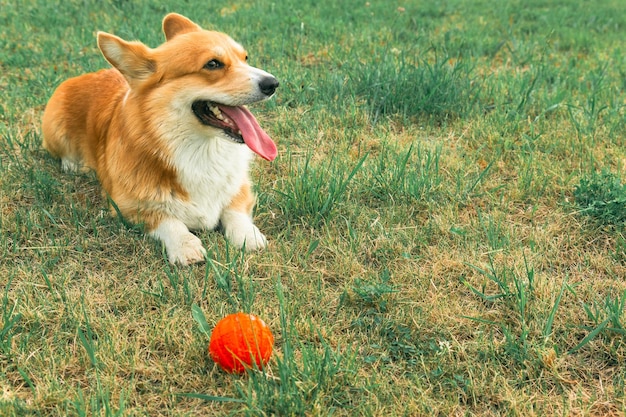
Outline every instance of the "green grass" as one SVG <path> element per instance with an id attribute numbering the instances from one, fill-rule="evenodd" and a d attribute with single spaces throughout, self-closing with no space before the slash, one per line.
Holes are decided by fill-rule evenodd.
<path id="1" fill-rule="evenodd" d="M 624 390 L 626 351 L 626 231 L 624 227 L 624 173 L 626 169 L 626 18 L 621 0 L 391 2 L 375 1 L 200 2 L 0 0 L 0 363 L 0 416 L 162 415 L 373 415 L 621 415 L 626 413 Z M 161 44 L 160 21 L 170 11 L 185 14 L 207 28 L 225 31 L 248 48 L 251 62 L 276 75 L 282 82 L 275 99 L 251 108 L 279 145 L 279 156 L 272 164 L 259 160 L 252 172 L 259 198 L 255 219 L 270 241 L 266 251 L 248 254 L 232 249 L 217 231 L 199 234 L 210 255 L 207 264 L 182 269 L 168 265 L 159 244 L 110 215 L 94 174 L 68 175 L 41 147 L 40 119 L 47 99 L 63 79 L 107 66 L 96 47 L 95 31 L 104 30 L 154 46 Z M 227 375 L 211 362 L 207 352 L 210 329 L 222 317 L 238 310 L 260 315 L 275 331 L 275 353 L 267 368 L 241 376 Z"/>
<path id="2" fill-rule="evenodd" d="M 622 184 L 621 177 L 606 171 L 600 174 L 594 172 L 581 178 L 579 184 L 575 187 L 574 194 L 575 200 L 583 213 L 598 220 L 602 224 L 621 226 L 622 228 L 626 227 L 626 184 Z"/>

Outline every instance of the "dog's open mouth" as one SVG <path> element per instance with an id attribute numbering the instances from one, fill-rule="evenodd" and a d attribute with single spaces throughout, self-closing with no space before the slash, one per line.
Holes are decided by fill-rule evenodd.
<path id="1" fill-rule="evenodd" d="M 199 100 L 192 103 L 192 110 L 199 121 L 203 124 L 223 130 L 226 135 L 236 143 L 244 143 L 256 153 L 265 159 L 271 161 L 276 157 L 277 151 L 276 145 L 263 129 L 261 128 L 256 119 L 247 108 L 242 106 L 238 107 L 228 106 L 204 100 Z"/>
<path id="2" fill-rule="evenodd" d="M 214 103 L 206 101 L 197 101 L 192 104 L 193 112 L 202 124 L 212 126 L 223 130 L 227 136 L 228 136 L 235 142 L 243 144 L 244 140 L 241 131 L 233 120 L 222 113 L 219 107 Z"/>

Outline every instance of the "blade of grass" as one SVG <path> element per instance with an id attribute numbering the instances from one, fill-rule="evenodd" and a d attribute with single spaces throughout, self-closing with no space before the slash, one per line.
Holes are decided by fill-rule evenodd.
<path id="1" fill-rule="evenodd" d="M 90 360 L 91 365 L 95 367 L 97 365 L 97 361 L 95 356 L 95 352 L 92 345 L 87 339 L 87 338 L 81 328 L 79 327 L 77 330 L 79 339 L 81 344 L 87 353 Z"/>
<path id="2" fill-rule="evenodd" d="M 197 323 L 200 329 L 206 336 L 210 338 L 211 334 L 211 329 L 209 325 L 206 320 L 205 316 L 201 308 L 196 304 L 192 304 L 192 316 Z"/>
<path id="3" fill-rule="evenodd" d="M 572 349 L 568 351 L 569 354 L 573 354 L 588 344 L 592 340 L 599 335 L 602 331 L 606 329 L 609 322 L 610 322 L 610 318 L 608 318 L 601 323 L 593 330 L 585 336 L 581 342 Z"/>
<path id="4" fill-rule="evenodd" d="M 561 301 L 565 290 L 568 286 L 566 278 L 562 285 L 559 293 L 549 314 L 543 330 L 542 334 L 544 338 L 544 342 L 551 336 L 554 320 L 556 313 Z"/>

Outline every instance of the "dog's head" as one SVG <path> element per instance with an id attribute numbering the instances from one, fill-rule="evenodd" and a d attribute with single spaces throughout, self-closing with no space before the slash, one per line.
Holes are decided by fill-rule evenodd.
<path id="1" fill-rule="evenodd" d="M 164 18 L 162 27 L 167 41 L 153 50 L 139 42 L 127 42 L 116 36 L 102 32 L 98 32 L 98 46 L 107 60 L 124 75 L 130 87 L 132 97 L 140 96 L 152 109 L 163 106 L 176 114 L 178 120 L 196 124 L 198 129 L 217 129 L 229 140 L 247 144 L 254 152 L 271 161 L 277 155 L 276 146 L 266 133 L 261 129 L 253 115 L 243 106 L 272 97 L 279 84 L 274 76 L 247 63 L 247 53 L 242 46 L 223 33 L 204 30 L 196 24 L 183 16 L 173 13 Z"/>

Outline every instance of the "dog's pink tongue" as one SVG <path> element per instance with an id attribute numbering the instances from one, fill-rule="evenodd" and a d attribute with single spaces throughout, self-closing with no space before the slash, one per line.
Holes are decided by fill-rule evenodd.
<path id="1" fill-rule="evenodd" d="M 265 131 L 261 128 L 256 119 L 248 109 L 243 106 L 235 107 L 220 105 L 219 109 L 234 121 L 241 132 L 244 141 L 249 148 L 268 161 L 272 161 L 277 156 L 277 148 L 275 144 Z"/>

